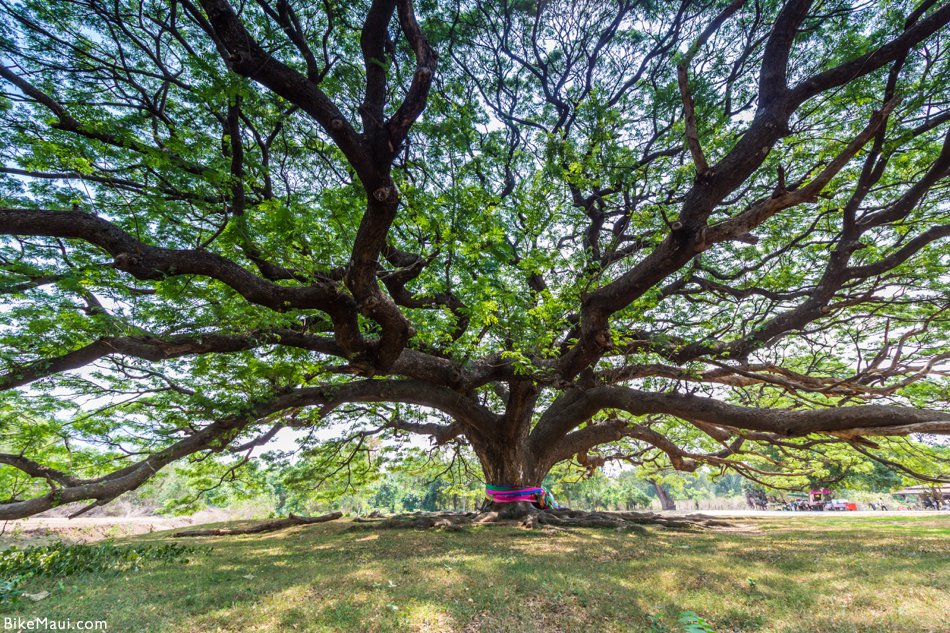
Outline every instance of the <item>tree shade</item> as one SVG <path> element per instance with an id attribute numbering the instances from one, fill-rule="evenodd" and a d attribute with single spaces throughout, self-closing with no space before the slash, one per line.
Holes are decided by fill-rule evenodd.
<path id="1" fill-rule="evenodd" d="M 315 434 L 338 420 L 352 445 L 407 432 L 428 435 L 437 446 L 470 445 L 489 484 L 537 486 L 554 465 L 571 459 L 592 470 L 613 459 L 690 471 L 704 464 L 763 480 L 858 454 L 922 479 L 945 480 L 946 445 L 919 440 L 950 432 L 948 389 L 950 90 L 946 2 L 561 2 L 454 0 L 347 2 L 188 0 L 31 0 L 2 4 L 0 196 L 2 327 L 0 518 L 24 517 L 69 502 L 107 503 L 176 460 L 222 457 L 233 471 L 285 427 Z"/>

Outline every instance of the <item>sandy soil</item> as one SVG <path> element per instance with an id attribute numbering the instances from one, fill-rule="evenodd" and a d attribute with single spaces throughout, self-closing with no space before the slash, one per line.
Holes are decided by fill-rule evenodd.
<path id="1" fill-rule="evenodd" d="M 858 517 L 883 517 L 942 516 L 950 517 L 950 511 L 926 511 L 908 510 L 886 511 L 810 511 L 806 512 L 746 510 L 705 510 L 691 511 L 680 511 L 666 512 L 662 514 L 682 515 L 699 514 L 711 516 L 732 517 L 778 517 L 790 519 L 797 517 L 822 517 L 835 518 Z"/>
<path id="2" fill-rule="evenodd" d="M 89 542 L 109 538 L 115 538 L 172 529 L 193 524 L 195 519 L 188 517 L 82 517 L 74 519 L 58 518 L 34 518 L 12 521 L 0 522 L 0 547 L 32 545 L 56 539 L 62 539 L 75 542 Z"/>

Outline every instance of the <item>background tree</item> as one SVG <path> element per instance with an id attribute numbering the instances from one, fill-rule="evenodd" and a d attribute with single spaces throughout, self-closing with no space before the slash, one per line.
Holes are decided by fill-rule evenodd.
<path id="1" fill-rule="evenodd" d="M 342 422 L 346 443 L 406 433 L 427 434 L 437 445 L 470 444 L 491 484 L 537 485 L 555 464 L 573 459 L 592 470 L 612 459 L 692 471 L 703 463 L 758 478 L 807 469 L 811 456 L 842 449 L 877 459 L 906 447 L 910 434 L 947 434 L 948 191 L 950 108 L 946 2 L 612 2 L 383 0 L 350 3 L 277 0 L 28 0 L 2 3 L 0 247 L 4 474 L 33 485 L 8 487 L 0 518 L 24 517 L 70 501 L 105 504 L 178 459 L 227 453 L 243 463 L 285 427 L 303 429 L 314 444 Z M 932 480 L 947 476 L 937 454 L 914 444 L 915 461 L 888 460 L 888 465 Z M 35 442 L 37 420 L 53 420 L 54 430 Z"/>

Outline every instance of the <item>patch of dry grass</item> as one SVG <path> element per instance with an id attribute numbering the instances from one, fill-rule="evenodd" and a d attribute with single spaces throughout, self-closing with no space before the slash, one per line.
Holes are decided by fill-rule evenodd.
<path id="1" fill-rule="evenodd" d="M 348 531 L 346 522 L 302 527 L 268 535 L 194 539 L 212 550 L 182 566 L 153 566 L 122 577 L 78 576 L 32 589 L 53 592 L 45 601 L 19 606 L 18 616 L 109 620 L 109 632 L 157 633 L 379 631 L 677 631 L 676 619 L 684 609 L 700 614 L 720 632 L 819 632 L 942 633 L 947 631 L 947 597 L 950 593 L 950 517 L 880 519 L 844 518 L 757 520 L 751 530 L 684 532 L 651 529 L 644 535 L 591 529 L 551 532 L 489 527 L 461 533 L 430 531 Z M 163 540 L 168 535 L 154 534 L 134 541 Z"/>

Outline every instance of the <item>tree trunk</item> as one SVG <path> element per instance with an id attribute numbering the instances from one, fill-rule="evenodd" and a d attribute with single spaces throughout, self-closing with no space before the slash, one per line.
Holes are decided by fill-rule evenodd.
<path id="1" fill-rule="evenodd" d="M 650 480 L 656 492 L 660 502 L 662 510 L 676 510 L 675 502 L 669 495 L 662 485 L 655 480 Z"/>
<path id="2" fill-rule="evenodd" d="M 526 442 L 506 442 L 497 438 L 485 439 L 470 437 L 474 449 L 479 458 L 486 483 L 503 486 L 517 486 L 522 487 L 539 486 L 547 472 L 541 472 L 541 468 L 528 448 Z"/>
<path id="3" fill-rule="evenodd" d="M 473 441 L 472 445 L 478 455 L 487 484 L 518 487 L 539 487 L 547 473 L 538 463 L 527 447 L 527 442 L 512 442 L 506 443 L 496 439 L 492 441 Z M 498 514 L 500 518 L 518 518 L 537 511 L 530 502 L 505 503 L 491 502 L 485 506 L 486 511 Z"/>
<path id="4" fill-rule="evenodd" d="M 483 461 L 482 466 L 486 482 L 494 485 L 523 487 L 540 486 L 546 473 L 537 472 L 529 460 L 520 455 L 509 453 L 504 453 L 489 461 Z"/>

